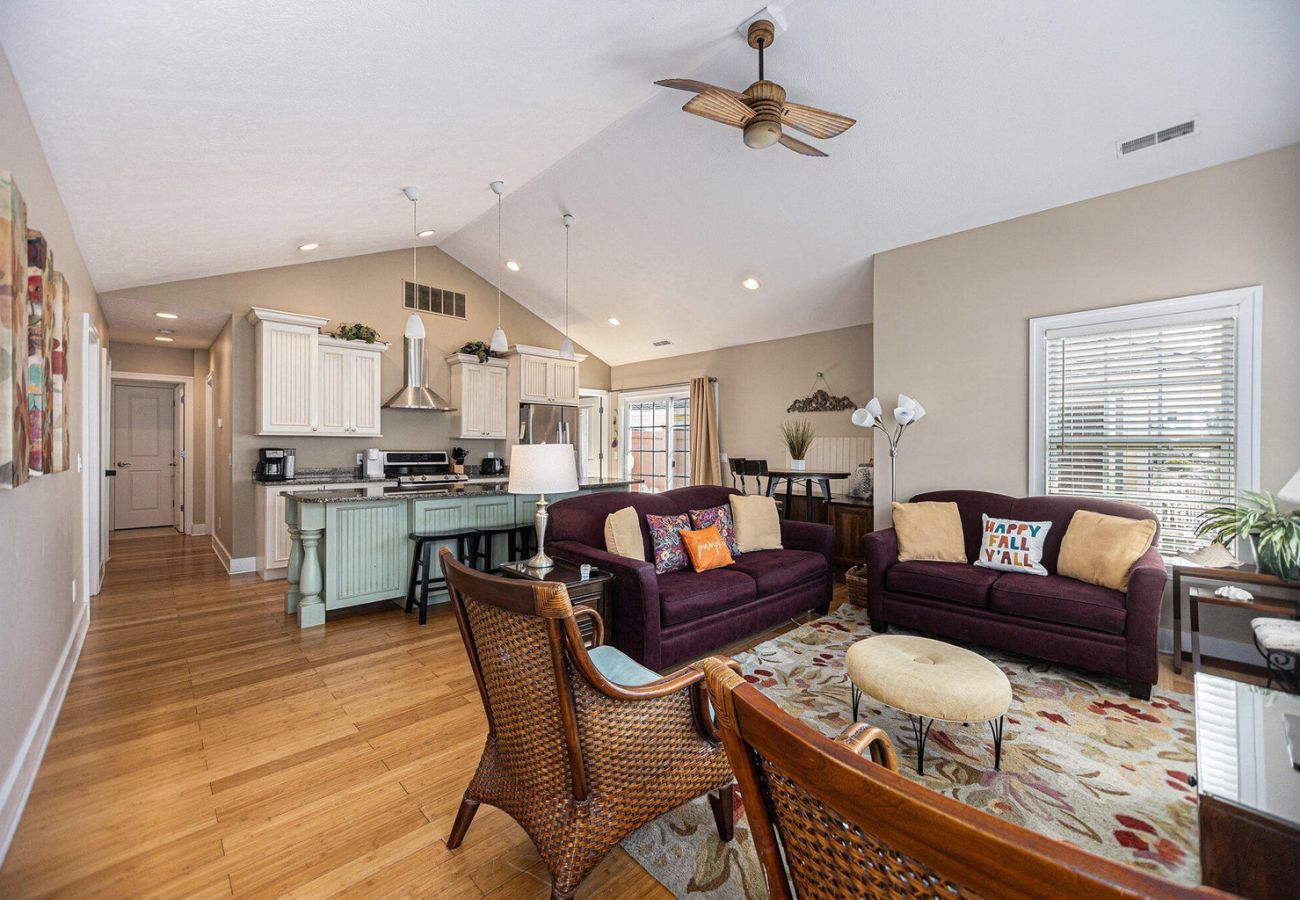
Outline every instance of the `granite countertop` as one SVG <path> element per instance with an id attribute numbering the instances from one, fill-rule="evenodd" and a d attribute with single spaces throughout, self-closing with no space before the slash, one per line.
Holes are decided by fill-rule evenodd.
<path id="1" fill-rule="evenodd" d="M 505 482 L 484 483 L 463 482 L 453 487 L 444 487 L 433 489 L 401 489 L 394 487 L 373 486 L 361 488 L 321 491 L 297 492 L 292 496 L 299 502 L 323 503 L 372 502 L 378 500 L 401 499 L 420 499 L 509 495 Z M 579 482 L 579 490 L 589 490 L 602 487 L 626 487 L 640 482 L 639 480 L 617 479 L 585 479 Z"/>
<path id="2" fill-rule="evenodd" d="M 364 482 L 368 480 L 358 472 L 358 467 L 325 468 L 303 468 L 296 470 L 294 478 L 285 480 L 266 480 L 257 478 L 255 469 L 253 476 L 254 483 L 276 485 L 345 483 Z"/>

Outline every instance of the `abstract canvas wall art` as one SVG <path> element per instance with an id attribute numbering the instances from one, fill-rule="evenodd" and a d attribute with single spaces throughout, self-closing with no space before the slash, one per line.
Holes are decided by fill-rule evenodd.
<path id="1" fill-rule="evenodd" d="M 27 250 L 25 205 L 11 174 L 0 170 L 0 490 L 22 485 L 27 479 L 27 427 L 28 417 L 26 395 L 28 355 L 26 285 L 27 281 Z"/>
<path id="2" fill-rule="evenodd" d="M 51 261 L 48 245 L 40 232 L 28 228 L 27 237 L 27 368 L 28 470 L 31 475 L 39 476 L 48 472 L 50 443 L 48 431 L 48 348 L 47 341 L 50 328 L 50 306 L 47 302 L 46 291 L 51 271 Z"/>

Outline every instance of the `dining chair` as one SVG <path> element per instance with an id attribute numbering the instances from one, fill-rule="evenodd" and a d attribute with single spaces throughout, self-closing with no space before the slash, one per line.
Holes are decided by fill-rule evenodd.
<path id="1" fill-rule="evenodd" d="M 750 830 L 772 900 L 831 900 L 835 898 L 961 897 L 1036 898 L 1156 898 L 1227 897 L 1217 890 L 1179 885 L 1037 833 L 941 794 L 898 774 L 897 756 L 886 733 L 866 723 L 854 723 L 832 740 L 783 710 L 737 673 L 733 661 L 715 657 L 702 662 L 721 735 L 736 776 Z"/>
<path id="2" fill-rule="evenodd" d="M 564 584 L 503 578 L 470 569 L 445 549 L 439 554 L 459 627 L 488 720 L 488 732 L 480 763 L 466 790 L 446 843 L 451 850 L 460 846 L 479 806 L 485 802 L 504 810 L 528 833 L 551 874 L 551 898 L 570 898 L 582 879 L 625 837 L 665 813 L 700 795 L 708 794 L 720 838 L 732 840 L 733 799 L 731 769 L 708 710 L 703 670 L 689 667 L 662 677 L 604 643 L 604 624 L 594 609 L 572 607 Z M 593 647 L 587 650 L 577 620 L 586 615 L 594 620 Z"/>

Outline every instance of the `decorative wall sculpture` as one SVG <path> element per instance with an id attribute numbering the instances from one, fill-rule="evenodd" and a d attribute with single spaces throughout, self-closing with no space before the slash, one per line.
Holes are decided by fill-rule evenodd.
<path id="1" fill-rule="evenodd" d="M 829 391 L 829 386 L 822 372 L 817 372 L 813 388 L 819 383 L 826 385 L 826 389 L 815 389 L 806 397 L 794 400 L 787 409 L 787 412 L 828 412 L 847 411 L 856 409 L 856 404 L 847 396 L 834 396 Z"/>
<path id="2" fill-rule="evenodd" d="M 68 287 L 62 274 L 54 270 L 52 255 L 43 235 L 26 227 L 26 207 L 10 173 L 0 170 L 0 490 L 23 485 L 32 476 L 67 470 L 70 466 L 68 366 L 68 345 L 70 325 Z"/>

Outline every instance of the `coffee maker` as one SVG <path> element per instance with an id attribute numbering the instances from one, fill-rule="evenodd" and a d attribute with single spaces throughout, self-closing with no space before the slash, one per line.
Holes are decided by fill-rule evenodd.
<path id="1" fill-rule="evenodd" d="M 260 448 L 256 472 L 256 480 L 265 482 L 284 481 L 289 477 L 288 468 L 290 464 L 288 452 L 283 448 Z"/>

